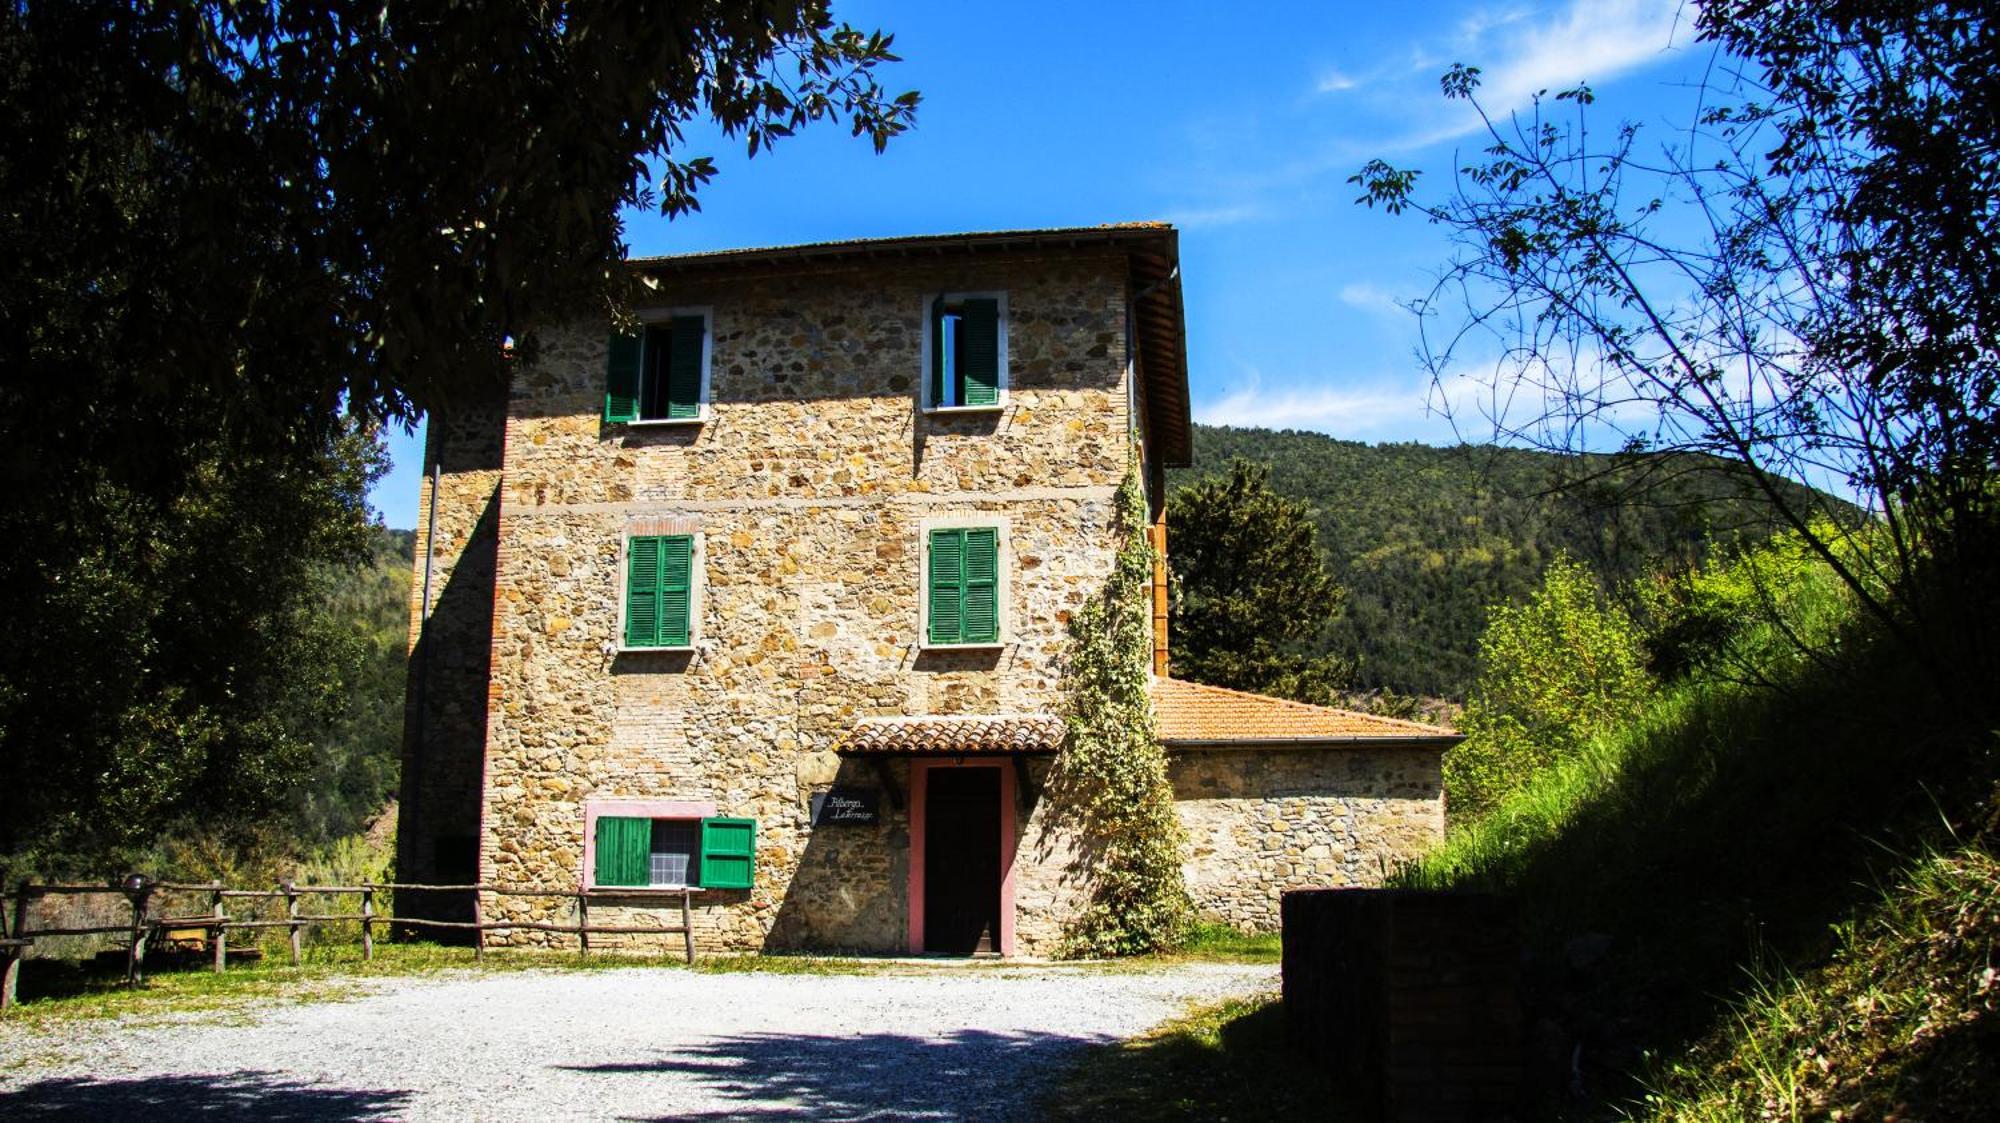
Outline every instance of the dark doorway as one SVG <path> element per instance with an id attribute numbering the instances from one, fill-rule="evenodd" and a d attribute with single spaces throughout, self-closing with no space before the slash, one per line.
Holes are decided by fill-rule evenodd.
<path id="1" fill-rule="evenodd" d="M 924 835 L 924 951 L 964 955 L 999 952 L 1001 869 L 1000 813 L 1001 773 L 997 768 L 978 767 L 928 770 Z"/>

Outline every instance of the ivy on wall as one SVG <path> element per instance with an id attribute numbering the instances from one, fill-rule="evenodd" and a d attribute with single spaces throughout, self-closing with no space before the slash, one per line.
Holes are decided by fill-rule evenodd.
<path id="1" fill-rule="evenodd" d="M 1051 780 L 1052 793 L 1081 838 L 1083 861 L 1094 886 L 1091 901 L 1065 934 L 1064 952 L 1079 957 L 1137 954 L 1174 948 L 1187 938 L 1194 913 L 1182 874 L 1183 832 L 1176 816 L 1164 750 L 1157 736 L 1149 690 L 1151 645 L 1150 586 L 1155 556 L 1146 536 L 1146 507 L 1136 473 L 1128 473 L 1114 499 L 1121 542 L 1110 578 L 1101 596 L 1088 602 L 1071 620 L 1065 679 L 1066 739 Z"/>

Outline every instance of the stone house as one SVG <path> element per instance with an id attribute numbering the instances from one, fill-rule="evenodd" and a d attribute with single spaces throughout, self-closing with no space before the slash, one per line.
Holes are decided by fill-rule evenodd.
<path id="1" fill-rule="evenodd" d="M 1089 891 L 1089 870 L 1046 787 L 1061 741 L 1059 664 L 1070 614 L 1102 589 L 1113 558 L 1113 491 L 1135 463 L 1157 519 L 1167 467 L 1188 463 L 1191 439 L 1176 231 L 1150 224 L 876 240 L 635 260 L 657 294 L 637 334 L 613 336 L 602 322 L 548 329 L 502 399 L 460 404 L 431 420 L 412 601 L 412 654 L 398 862 L 401 881 L 589 890 L 594 923 L 676 924 L 682 887 L 693 886 L 698 944 L 709 951 L 795 948 L 1048 954 Z M 1275 928 L 1279 892 L 1298 886 L 1366 884 L 1442 835 L 1440 753 L 1457 739 L 1446 730 L 1183 683 L 1167 677 L 1165 566 L 1155 580 L 1155 704 L 1189 841 L 1186 876 L 1203 910 L 1245 928 Z M 563 899 L 487 894 L 486 919 L 559 919 Z M 557 944 L 567 937 L 516 929 L 488 940 Z M 470 906 L 442 897 L 409 905 L 447 914 Z"/>

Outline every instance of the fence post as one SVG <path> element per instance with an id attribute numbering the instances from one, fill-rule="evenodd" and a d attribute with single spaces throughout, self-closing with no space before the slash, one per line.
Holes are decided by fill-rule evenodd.
<path id="1" fill-rule="evenodd" d="M 226 916 L 222 886 L 219 881 L 212 884 L 212 912 L 214 921 L 212 945 L 212 971 L 216 973 L 225 971 L 227 950 Z"/>
<path id="2" fill-rule="evenodd" d="M 14 938 L 23 938 L 30 896 L 30 882 L 23 882 L 17 892 L 13 914 L 11 934 Z"/>
<path id="3" fill-rule="evenodd" d="M 286 898 L 287 917 L 289 921 L 289 935 L 291 962 L 294 967 L 299 966 L 301 962 L 301 927 L 299 919 L 299 897 L 294 884 L 289 880 L 281 884 Z"/>
<path id="4" fill-rule="evenodd" d="M 132 912 L 126 980 L 128 986 L 136 986 L 142 980 L 145 949 L 145 920 L 152 888 L 150 882 L 142 876 L 135 875 L 126 879 L 125 886 Z"/>
<path id="5" fill-rule="evenodd" d="M 692 930 L 691 913 L 691 892 L 683 888 L 681 907 L 685 962 L 690 966 L 694 963 L 695 957 L 694 935 Z"/>
<path id="6" fill-rule="evenodd" d="M 17 990 L 20 960 L 27 950 L 26 941 L 18 941 L 22 946 L 8 946 L 0 947 L 0 956 L 5 958 L 5 970 L 0 970 L 0 1012 L 14 1006 Z"/>
<path id="7" fill-rule="evenodd" d="M 372 961 L 374 949 L 373 926 L 374 911 L 373 906 L 374 886 L 370 884 L 364 886 L 362 896 L 362 936 L 364 961 Z"/>
<path id="8" fill-rule="evenodd" d="M 472 919 L 475 926 L 472 930 L 474 940 L 475 960 L 483 960 L 485 931 L 483 913 L 482 889 L 476 883 L 472 889 Z"/>
<path id="9" fill-rule="evenodd" d="M 580 955 L 587 957 L 589 950 L 589 935 L 588 898 L 586 892 L 578 891 L 577 896 L 577 908 L 579 947 Z"/>

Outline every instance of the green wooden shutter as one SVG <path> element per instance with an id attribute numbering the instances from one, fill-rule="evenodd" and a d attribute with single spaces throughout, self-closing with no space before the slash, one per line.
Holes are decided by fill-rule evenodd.
<path id="1" fill-rule="evenodd" d="M 929 541 L 928 584 L 928 642 L 932 644 L 948 644 L 962 642 L 964 530 L 932 530 Z"/>
<path id="2" fill-rule="evenodd" d="M 690 633 L 692 575 L 692 536 L 679 535 L 658 538 L 660 559 L 658 643 L 662 646 L 688 646 Z"/>
<path id="3" fill-rule="evenodd" d="M 946 401 L 946 345 L 944 329 L 944 301 L 939 297 L 932 305 L 929 328 L 931 370 L 929 374 L 930 384 L 929 405 L 934 408 L 944 405 Z"/>
<path id="4" fill-rule="evenodd" d="M 615 334 L 609 336 L 604 411 L 605 422 L 630 422 L 638 419 L 638 402 L 643 349 L 643 336 Z"/>
<path id="5" fill-rule="evenodd" d="M 652 822 L 646 818 L 601 816 L 596 820 L 594 884 L 602 886 L 646 886 L 650 880 L 650 853 Z"/>
<path id="6" fill-rule="evenodd" d="M 702 888 L 748 889 L 753 886 L 755 865 L 755 821 L 751 819 L 718 817 L 701 820 L 700 868 L 699 883 Z"/>
<path id="7" fill-rule="evenodd" d="M 998 578 L 997 529 L 989 527 L 964 530 L 964 569 L 962 623 L 962 643 L 993 643 L 999 641 L 997 576 Z"/>
<path id="8" fill-rule="evenodd" d="M 626 596 L 625 647 L 660 646 L 661 558 L 661 539 L 656 537 L 634 537 L 628 541 L 628 579 Z"/>
<path id="9" fill-rule="evenodd" d="M 705 322 L 702 316 L 681 316 L 673 318 L 666 366 L 668 406 L 666 416 L 671 419 L 699 418 L 701 411 L 702 358 L 704 347 Z"/>
<path id="10" fill-rule="evenodd" d="M 962 329 L 965 334 L 962 356 L 965 406 L 994 406 L 999 400 L 999 320 L 997 299 L 976 298 L 965 300 Z"/>

